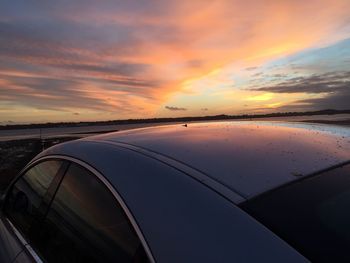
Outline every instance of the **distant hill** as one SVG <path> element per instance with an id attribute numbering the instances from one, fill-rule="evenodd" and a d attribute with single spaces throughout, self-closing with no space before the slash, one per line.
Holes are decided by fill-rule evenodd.
<path id="1" fill-rule="evenodd" d="M 281 112 L 265 114 L 254 114 L 232 115 L 224 115 L 226 114 L 209 116 L 193 117 L 160 118 L 140 119 L 111 120 L 109 121 L 83 122 L 71 122 L 49 123 L 36 124 L 0 125 L 0 130 L 20 129 L 39 128 L 46 128 L 69 127 L 76 127 L 104 125 L 132 124 L 151 123 L 174 122 L 187 122 L 194 121 L 217 120 L 246 119 L 253 119 L 275 117 L 283 117 L 302 116 L 325 115 L 346 114 L 350 114 L 350 110 L 339 110 L 327 109 L 325 110 L 314 111 L 298 112 Z"/>

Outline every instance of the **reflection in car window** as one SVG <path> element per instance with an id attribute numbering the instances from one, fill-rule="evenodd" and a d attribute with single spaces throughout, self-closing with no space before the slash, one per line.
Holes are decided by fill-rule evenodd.
<path id="1" fill-rule="evenodd" d="M 85 169 L 75 164 L 71 164 L 57 192 L 47 216 L 41 235 L 41 242 L 37 244 L 39 252 L 49 262 L 148 262 L 147 257 L 137 236 L 122 209 L 106 186 L 94 175 Z"/>
<path id="2" fill-rule="evenodd" d="M 8 199 L 5 208 L 7 215 L 12 222 L 21 232 L 25 236 L 29 238 L 29 231 L 34 222 L 38 221 L 41 214 L 39 211 L 42 199 L 49 187 L 54 177 L 57 173 L 60 167 L 62 162 L 55 160 L 51 160 L 49 161 L 41 162 L 26 172 L 23 176 L 19 178 L 10 191 Z"/>
<path id="3" fill-rule="evenodd" d="M 299 181 L 283 187 L 242 204 L 241 207 L 264 224 L 274 232 L 285 240 L 313 262 L 350 262 L 350 255 L 349 251 L 350 243 L 350 172 L 350 165 L 346 165 L 341 167 L 327 171 L 316 176 Z"/>

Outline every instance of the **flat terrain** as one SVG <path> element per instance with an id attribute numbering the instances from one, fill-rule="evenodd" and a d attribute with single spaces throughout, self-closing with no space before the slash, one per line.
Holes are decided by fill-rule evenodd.
<path id="1" fill-rule="evenodd" d="M 53 138 L 71 136 L 78 136 L 82 137 L 97 133 L 117 131 L 131 129 L 154 126 L 165 125 L 170 124 L 183 123 L 183 121 L 171 121 L 173 122 L 143 123 L 117 124 L 107 125 L 87 125 L 67 127 L 36 128 L 14 129 L 0 129 L 0 141 L 27 139 L 36 138 Z M 279 121 L 308 122 L 346 125 L 350 125 L 350 114 L 333 114 L 331 115 L 316 115 L 306 116 L 274 117 L 263 117 L 251 119 L 252 118 L 226 119 L 221 119 L 224 121 L 236 121 L 253 120 Z M 186 121 L 186 123 L 194 122 L 213 121 L 220 121 L 220 119 L 213 120 Z"/>
<path id="2" fill-rule="evenodd" d="M 36 138 L 30 139 L 15 140 L 5 141 L 0 141 L 0 191 L 3 191 L 7 186 L 10 181 L 23 169 L 25 165 L 45 148 L 47 148 L 56 144 L 71 140 L 77 137 L 62 137 L 62 138 L 42 140 Z"/>
<path id="3" fill-rule="evenodd" d="M 127 124 L 103 126 L 91 126 L 77 127 L 55 128 L 31 129 L 7 130 L 0 130 L 0 191 L 3 191 L 11 180 L 20 172 L 28 162 L 44 149 L 56 144 L 96 134 L 115 131 L 161 125 L 172 124 L 177 124 L 173 122 L 171 123 L 158 123 L 154 124 L 150 123 L 142 124 Z M 303 122 L 320 123 L 322 124 L 348 126 L 350 130 L 350 114 L 340 114 L 338 115 L 322 115 L 308 116 L 288 117 L 260 118 L 256 121 L 280 121 Z"/>

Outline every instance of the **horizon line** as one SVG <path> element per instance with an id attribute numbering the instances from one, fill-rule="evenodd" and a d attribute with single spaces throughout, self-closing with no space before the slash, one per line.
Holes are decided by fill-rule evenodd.
<path id="1" fill-rule="evenodd" d="M 188 121 L 205 120 L 235 119 L 257 118 L 266 117 L 285 117 L 315 115 L 328 115 L 343 114 L 350 113 L 350 109 L 344 109 L 340 110 L 336 109 L 322 109 L 324 110 L 308 111 L 297 111 L 279 112 L 255 114 L 237 114 L 233 115 L 223 114 L 216 115 L 198 116 L 169 117 L 141 118 L 122 119 L 93 121 L 63 122 L 32 123 L 24 124 L 25 123 L 0 124 L 0 129 L 19 128 L 27 128 L 31 127 L 44 128 L 55 127 L 65 125 L 69 126 L 82 125 L 92 125 L 107 124 L 111 125 L 124 124 L 156 123 L 165 122 Z"/>

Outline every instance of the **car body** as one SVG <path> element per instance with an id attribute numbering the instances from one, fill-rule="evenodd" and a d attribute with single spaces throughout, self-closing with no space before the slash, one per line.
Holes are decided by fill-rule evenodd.
<path id="1" fill-rule="evenodd" d="M 3 202 L 0 227 L 0 250 L 1 262 L 169 262 L 303 262 L 314 261 L 318 251 L 312 253 L 296 240 L 289 240 L 289 233 L 282 232 L 292 223 L 288 221 L 295 206 L 302 207 L 301 202 L 314 194 L 308 189 L 318 189 L 313 182 L 331 171 L 349 172 L 350 150 L 350 129 L 333 126 L 299 123 L 275 122 L 227 122 L 216 122 L 181 124 L 153 127 L 93 136 L 55 146 L 43 152 L 30 162 L 9 187 Z M 281 215 L 274 208 L 280 205 L 282 209 L 287 208 L 281 221 L 269 223 Z M 302 197 L 298 190 L 289 190 L 310 184 Z M 303 218 L 302 214 L 292 220 L 300 225 Z M 296 204 L 289 198 L 301 199 Z M 285 219 L 287 225 L 277 225 Z"/>

